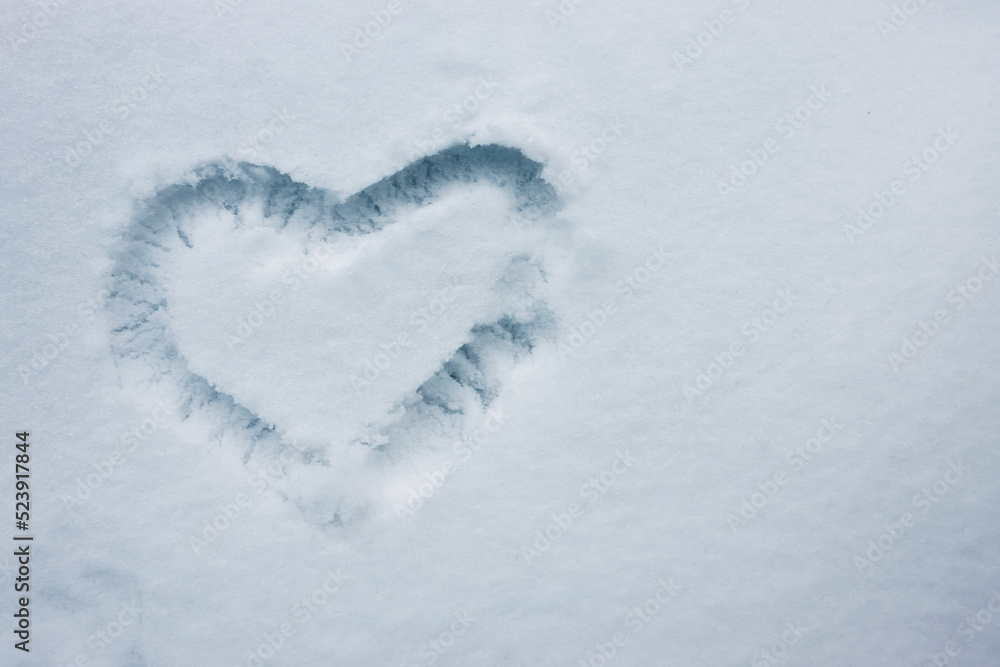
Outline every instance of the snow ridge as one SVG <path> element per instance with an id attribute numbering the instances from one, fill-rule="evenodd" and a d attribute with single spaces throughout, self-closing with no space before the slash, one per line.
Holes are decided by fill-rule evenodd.
<path id="1" fill-rule="evenodd" d="M 121 370 L 139 382 L 170 383 L 180 392 L 183 418 L 208 419 L 219 440 L 233 438 L 242 444 L 244 463 L 256 452 L 283 453 L 291 449 L 274 427 L 190 369 L 170 331 L 170 304 L 164 287 L 171 253 L 191 247 L 197 226 L 205 224 L 205 211 L 228 212 L 240 225 L 259 224 L 278 230 L 291 229 L 314 244 L 372 234 L 392 224 L 398 214 L 430 204 L 454 189 L 474 184 L 495 186 L 509 194 L 512 213 L 522 224 L 543 226 L 561 207 L 554 189 L 540 177 L 542 165 L 510 147 L 456 145 L 414 163 L 341 201 L 329 192 L 303 184 L 271 167 L 245 163 L 218 162 L 198 167 L 187 181 L 168 186 L 143 204 L 124 234 L 112 275 L 108 307 L 112 324 L 112 350 Z M 552 336 L 556 322 L 542 295 L 547 273 L 538 259 L 525 254 L 512 261 L 491 295 L 503 314 L 494 320 L 475 324 L 467 341 L 403 403 L 402 416 L 390 416 L 369 436 L 355 441 L 392 458 L 405 449 L 405 441 L 427 441 L 415 432 L 452 432 L 473 414 L 478 414 L 499 396 L 503 377 L 518 361 L 531 354 L 540 338 Z M 300 449 L 293 452 L 300 461 L 324 462 L 326 452 Z"/>

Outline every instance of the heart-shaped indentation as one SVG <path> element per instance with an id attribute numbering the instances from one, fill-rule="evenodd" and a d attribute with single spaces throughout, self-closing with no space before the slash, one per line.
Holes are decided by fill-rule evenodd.
<path id="1" fill-rule="evenodd" d="M 528 352 L 555 324 L 545 298 L 547 252 L 559 245 L 564 232 L 553 219 L 559 203 L 553 189 L 540 177 L 541 166 L 511 147 L 460 145 L 420 160 L 342 201 L 265 166 L 213 164 L 197 170 L 190 181 L 162 189 L 132 221 L 113 278 L 114 349 L 121 358 L 138 360 L 159 379 L 180 383 L 188 414 L 210 411 L 228 428 L 246 436 L 251 445 L 292 441 L 326 457 L 349 456 L 358 443 L 385 445 L 389 435 L 484 409 L 499 393 L 503 368 Z"/>

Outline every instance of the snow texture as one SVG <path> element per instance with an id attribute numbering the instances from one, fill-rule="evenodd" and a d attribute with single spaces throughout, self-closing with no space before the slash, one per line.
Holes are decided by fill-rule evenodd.
<path id="1" fill-rule="evenodd" d="M 12 547 L 0 551 L 0 665 L 15 667 L 330 667 L 747 665 L 751 667 L 1000 665 L 999 411 L 1000 226 L 999 4 L 985 0 L 889 0 L 865 3 L 773 0 L 457 3 L 452 0 L 267 3 L 238 0 L 79 3 L 9 0 L 0 12 L 0 202 L 0 338 L 4 351 L 0 509 L 14 513 L 14 433 L 30 432 L 30 654 L 13 647 L 20 567 Z M 5 513 L 0 538 L 13 546 L 14 517 Z"/>

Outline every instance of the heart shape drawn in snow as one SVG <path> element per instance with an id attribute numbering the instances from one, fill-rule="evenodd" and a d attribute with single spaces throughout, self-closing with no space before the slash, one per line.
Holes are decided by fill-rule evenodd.
<path id="1" fill-rule="evenodd" d="M 225 433 L 245 442 L 244 461 L 256 452 L 283 452 L 293 443 L 301 460 L 324 463 L 358 461 L 374 451 L 393 456 L 451 437 L 487 410 L 499 395 L 504 377 L 554 331 L 555 319 L 545 300 L 549 268 L 568 231 L 553 218 L 560 204 L 553 188 L 540 177 L 542 166 L 510 147 L 458 145 L 423 159 L 341 201 L 328 192 L 299 183 L 272 168 L 249 164 L 213 164 L 197 169 L 187 181 L 164 188 L 145 204 L 126 232 L 112 278 L 113 348 L 118 358 L 135 363 L 147 380 L 177 383 L 185 417 L 207 418 Z"/>

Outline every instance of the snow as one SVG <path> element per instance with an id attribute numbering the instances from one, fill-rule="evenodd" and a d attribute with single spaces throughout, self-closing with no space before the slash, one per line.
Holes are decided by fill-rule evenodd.
<path id="1" fill-rule="evenodd" d="M 279 5 L 238 0 L 88 7 L 57 2 L 7 2 L 4 13 L 0 260 L 6 445 L 0 495 L 14 505 L 13 433 L 31 432 L 31 653 L 2 646 L 2 665 L 654 665 L 1000 665 L 997 414 L 997 188 L 997 6 L 980 0 L 843 3 L 747 1 L 489 3 L 472 7 L 445 0 Z M 0 555 L 0 611 L 14 618 L 16 558 Z"/>

